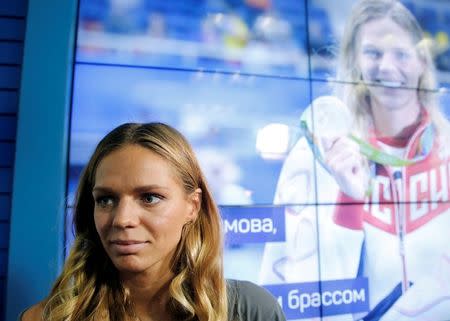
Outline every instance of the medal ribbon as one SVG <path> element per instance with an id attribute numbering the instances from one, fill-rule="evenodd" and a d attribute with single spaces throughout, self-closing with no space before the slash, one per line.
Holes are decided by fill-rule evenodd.
<path id="1" fill-rule="evenodd" d="M 349 135 L 349 138 L 358 144 L 361 153 L 373 162 L 384 165 L 399 167 L 412 165 L 424 159 L 429 153 L 432 147 L 435 135 L 435 127 L 429 124 L 421 135 L 417 150 L 414 158 L 410 160 L 391 155 L 379 149 L 357 137 L 352 134 Z M 323 159 L 319 149 L 317 146 L 316 139 L 308 127 L 306 120 L 300 120 L 300 126 L 302 131 L 308 142 L 313 152 L 319 160 L 319 161 L 323 163 Z"/>

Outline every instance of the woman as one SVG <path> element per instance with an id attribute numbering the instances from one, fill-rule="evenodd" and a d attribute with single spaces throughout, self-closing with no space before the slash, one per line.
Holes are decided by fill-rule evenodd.
<path id="1" fill-rule="evenodd" d="M 140 320 L 196 320 L 201 321 L 252 320 L 284 320 L 281 309 L 273 297 L 265 290 L 248 282 L 225 280 L 223 275 L 222 256 L 222 237 L 220 216 L 191 147 L 183 136 L 173 128 L 160 123 L 143 124 L 124 124 L 113 130 L 100 142 L 82 174 L 77 193 L 74 216 L 76 236 L 72 249 L 61 274 L 56 281 L 50 294 L 45 300 L 26 311 L 21 319 L 25 321 L 34 320 L 54 321 L 59 320 Z"/>
<path id="2" fill-rule="evenodd" d="M 447 285 L 450 278 L 450 238 L 448 234 L 450 223 L 449 139 L 450 133 L 448 122 L 439 110 L 435 100 L 436 84 L 434 77 L 434 68 L 427 42 L 416 19 L 400 2 L 393 0 L 361 0 L 355 5 L 345 28 L 338 61 L 336 96 L 348 107 L 353 116 L 352 135 L 321 137 L 321 132 L 314 133 L 322 145 L 321 163 L 314 165 L 316 161 L 305 138 L 299 141 L 286 160 L 279 179 L 275 202 L 281 204 L 299 204 L 286 209 L 287 240 L 285 244 L 270 244 L 266 246 L 261 277 L 261 283 L 296 282 L 367 277 L 370 310 L 356 317 L 368 320 L 447 320 L 450 314 L 450 289 Z M 352 315 L 342 315 L 332 320 L 352 320 Z M 336 206 L 325 205 L 315 208 L 309 204 L 337 203 Z M 353 137 L 357 137 L 370 144 L 363 143 Z"/>

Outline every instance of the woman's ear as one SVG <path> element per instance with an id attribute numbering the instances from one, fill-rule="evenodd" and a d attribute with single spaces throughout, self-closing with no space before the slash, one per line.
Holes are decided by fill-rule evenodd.
<path id="1" fill-rule="evenodd" d="M 194 222 L 197 218 L 199 212 L 200 212 L 202 200 L 202 191 L 200 188 L 196 188 L 188 197 L 188 200 L 190 204 L 190 208 L 188 213 L 187 216 L 187 222 Z"/>

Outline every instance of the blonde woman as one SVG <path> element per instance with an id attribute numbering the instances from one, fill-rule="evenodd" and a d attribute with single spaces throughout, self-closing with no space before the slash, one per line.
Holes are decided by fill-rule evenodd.
<path id="1" fill-rule="evenodd" d="M 100 142 L 82 174 L 77 193 L 74 218 L 76 235 L 75 242 L 61 274 L 56 281 L 50 294 L 44 301 L 28 309 L 20 318 L 24 321 L 99 321 L 146 321 L 193 320 L 197 321 L 260 320 L 285 320 L 280 307 L 272 296 L 265 290 L 251 283 L 224 279 L 222 261 L 222 236 L 220 216 L 192 150 L 185 138 L 173 128 L 160 123 L 143 124 L 125 124 L 114 129 Z"/>
<path id="2" fill-rule="evenodd" d="M 449 126 L 436 101 L 435 74 L 428 43 L 415 17 L 397 0 L 361 0 L 356 3 L 347 22 L 340 46 L 337 72 L 336 99 L 327 99 L 327 103 L 334 103 L 337 111 L 342 102 L 349 110 L 353 120 L 349 135 L 333 135 L 333 131 L 314 133 L 322 145 L 321 161 L 317 162 L 306 139 L 301 139 L 287 158 L 280 175 L 275 200 L 278 204 L 297 204 L 286 209 L 287 241 L 283 244 L 268 244 L 265 249 L 261 279 L 262 284 L 285 282 L 348 279 L 363 277 L 368 278 L 368 291 L 369 311 L 353 316 L 349 314 L 329 317 L 334 320 L 349 320 L 363 318 L 367 320 L 424 320 L 445 321 L 450 317 L 450 246 L 450 207 Z M 320 108 L 312 102 L 313 113 Z M 329 112 L 334 106 L 327 106 Z"/>

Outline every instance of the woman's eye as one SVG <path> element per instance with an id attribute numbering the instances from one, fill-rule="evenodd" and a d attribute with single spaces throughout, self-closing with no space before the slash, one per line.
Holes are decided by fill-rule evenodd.
<path id="1" fill-rule="evenodd" d="M 380 57 L 381 55 L 380 51 L 373 49 L 367 49 L 362 53 L 368 57 L 373 58 L 371 59 L 376 59 Z"/>
<path id="2" fill-rule="evenodd" d="M 154 194 L 146 193 L 142 195 L 142 200 L 146 203 L 151 204 L 155 204 L 161 201 L 162 197 L 158 195 Z"/>
<path id="3" fill-rule="evenodd" d="M 404 51 L 397 51 L 396 54 L 397 59 L 400 60 L 406 60 L 410 56 L 408 52 Z"/>
<path id="4" fill-rule="evenodd" d="M 95 199 L 95 201 L 96 205 L 102 208 L 112 207 L 114 204 L 114 198 L 110 196 L 100 196 Z"/>

